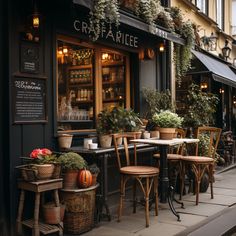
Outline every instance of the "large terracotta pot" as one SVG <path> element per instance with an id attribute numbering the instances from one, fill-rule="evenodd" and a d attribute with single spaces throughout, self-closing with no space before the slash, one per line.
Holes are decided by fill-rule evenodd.
<path id="1" fill-rule="evenodd" d="M 160 135 L 160 139 L 169 140 L 174 138 L 175 134 L 175 128 L 159 128 Z"/>
<path id="2" fill-rule="evenodd" d="M 64 173 L 63 184 L 63 188 L 66 189 L 73 189 L 77 188 L 77 179 L 79 171 L 77 170 L 68 170 Z"/>

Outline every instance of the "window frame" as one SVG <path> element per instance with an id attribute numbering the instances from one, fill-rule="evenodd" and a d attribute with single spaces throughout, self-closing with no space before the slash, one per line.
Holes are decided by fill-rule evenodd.
<path id="1" fill-rule="evenodd" d="M 224 0 L 216 0 L 216 21 L 217 23 L 219 28 L 224 31 L 225 25 L 224 27 L 225 23 L 225 7 Z M 221 11 L 217 10 L 219 9 L 218 6 L 218 5 L 219 1 L 221 5 Z M 220 16 L 220 22 L 219 20 L 218 16 L 219 18 Z"/>
<path id="2" fill-rule="evenodd" d="M 200 0 L 201 2 L 201 6 L 198 5 L 198 0 L 195 0 L 195 2 L 196 8 L 197 6 L 200 10 L 202 12 L 207 15 L 209 14 L 209 0 Z"/>

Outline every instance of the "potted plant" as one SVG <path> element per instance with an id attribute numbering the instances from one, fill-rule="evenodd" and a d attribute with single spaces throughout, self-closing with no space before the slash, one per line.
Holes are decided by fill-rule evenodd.
<path id="1" fill-rule="evenodd" d="M 142 91 L 142 95 L 144 100 L 144 104 L 146 109 L 146 113 L 144 110 L 144 116 L 147 120 L 148 118 L 148 123 L 146 129 L 150 131 L 151 137 L 155 137 L 159 138 L 159 132 L 157 129 L 155 124 L 153 123 L 152 118 L 155 113 L 160 113 L 161 110 L 167 110 L 174 111 L 175 107 L 173 103 L 171 98 L 171 94 L 169 90 L 163 91 L 160 92 L 154 89 L 150 88 L 143 88 Z"/>
<path id="2" fill-rule="evenodd" d="M 108 111 L 110 110 L 105 109 L 98 114 L 97 127 L 97 131 L 99 138 L 99 142 L 101 147 L 106 148 L 111 147 L 112 139 L 112 134 L 120 132 L 120 127 L 118 123 L 119 119 L 119 114 L 114 112 Z"/>
<path id="3" fill-rule="evenodd" d="M 92 185 L 96 185 L 97 181 L 97 177 L 100 172 L 100 170 L 96 163 L 91 164 L 93 165 L 88 166 L 88 168 L 92 175 Z"/>
<path id="4" fill-rule="evenodd" d="M 140 118 L 138 113 L 134 112 L 134 110 L 130 109 L 121 108 L 117 108 L 119 111 L 121 115 L 120 114 L 121 120 L 120 118 L 119 124 L 121 128 L 122 131 L 127 133 L 132 133 L 138 136 L 136 137 L 139 138 L 140 138 L 142 133 L 141 130 L 143 128 L 143 124 Z"/>
<path id="5" fill-rule="evenodd" d="M 63 183 L 63 188 L 68 189 L 72 189 L 77 188 L 77 178 L 79 171 L 87 166 L 87 164 L 83 157 L 82 158 L 79 154 L 72 152 L 67 152 L 69 153 L 65 153 L 59 156 L 58 161 L 60 162 L 63 174 L 64 174 Z"/>
<path id="6" fill-rule="evenodd" d="M 214 94 L 208 92 L 208 93 L 201 91 L 200 87 L 197 85 L 193 83 L 194 84 L 191 84 L 189 88 L 186 102 L 187 108 L 187 112 L 185 116 L 184 117 L 184 123 L 187 127 L 191 127 L 195 128 L 199 126 L 204 126 L 214 125 L 214 115 L 216 111 L 218 102 L 219 102 L 219 98 Z"/>
<path id="7" fill-rule="evenodd" d="M 159 113 L 155 113 L 152 118 L 153 123 L 158 127 L 160 134 L 160 138 L 163 139 L 172 139 L 174 136 L 175 132 L 175 128 L 181 127 L 183 120 L 183 118 L 178 116 L 177 114 L 172 112 L 168 110 L 164 110 Z"/>
<path id="8" fill-rule="evenodd" d="M 30 154 L 31 162 L 33 164 L 33 168 L 36 168 L 37 170 L 37 179 L 43 180 L 48 179 L 49 179 L 52 177 L 54 170 L 54 166 L 51 160 L 55 157 L 52 156 L 52 151 L 46 148 L 39 149 L 41 148 L 36 148 L 38 149 L 34 149 Z"/>

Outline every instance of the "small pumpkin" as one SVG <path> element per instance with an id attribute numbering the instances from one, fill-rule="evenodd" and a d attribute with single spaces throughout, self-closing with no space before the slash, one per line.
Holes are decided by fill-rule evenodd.
<path id="1" fill-rule="evenodd" d="M 78 175 L 78 185 L 82 188 L 86 188 L 91 186 L 92 184 L 92 175 L 90 171 L 85 169 L 84 169 L 80 171 Z"/>

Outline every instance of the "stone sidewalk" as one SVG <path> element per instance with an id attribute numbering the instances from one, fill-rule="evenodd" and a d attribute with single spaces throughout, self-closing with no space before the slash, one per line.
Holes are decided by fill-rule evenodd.
<path id="1" fill-rule="evenodd" d="M 210 192 L 200 194 L 200 201 L 198 206 L 195 205 L 195 196 L 188 194 L 184 196 L 183 201 L 186 209 L 181 209 L 179 205 L 175 205 L 177 210 L 180 214 L 181 218 L 181 222 L 178 222 L 176 218 L 170 210 L 168 204 L 159 204 L 159 215 L 154 217 L 154 209 L 150 213 L 150 226 L 146 229 L 145 222 L 144 209 L 140 206 L 136 214 L 132 214 L 132 208 L 129 203 L 125 203 L 126 205 L 123 216 L 120 223 L 117 222 L 115 213 L 111 222 L 102 221 L 92 230 L 82 235 L 85 236 L 151 236 L 156 235 L 160 236 L 183 235 L 194 235 L 192 236 L 201 235 L 212 235 L 216 236 L 221 235 L 231 235 L 234 233 L 227 234 L 223 234 L 236 225 L 236 167 L 225 172 L 215 174 L 214 193 L 214 199 L 210 199 Z"/>

